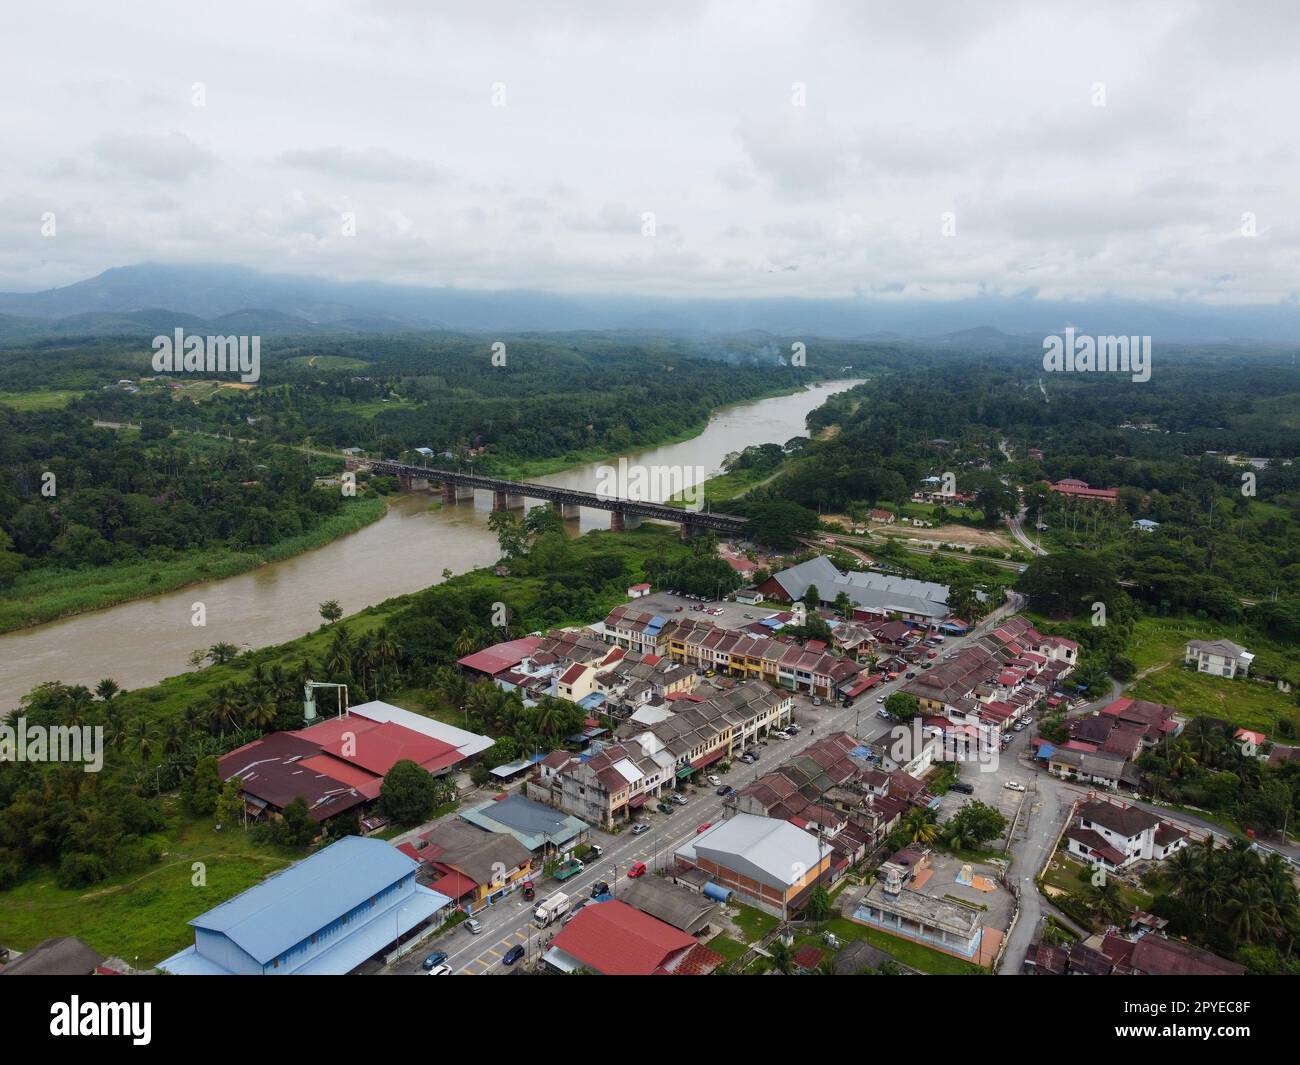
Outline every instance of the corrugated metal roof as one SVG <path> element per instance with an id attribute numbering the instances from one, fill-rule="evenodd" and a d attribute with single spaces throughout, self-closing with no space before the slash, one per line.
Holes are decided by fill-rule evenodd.
<path id="1" fill-rule="evenodd" d="M 224 934 L 263 965 L 416 869 L 416 863 L 383 840 L 348 836 L 282 871 L 189 922 L 194 927 Z"/>

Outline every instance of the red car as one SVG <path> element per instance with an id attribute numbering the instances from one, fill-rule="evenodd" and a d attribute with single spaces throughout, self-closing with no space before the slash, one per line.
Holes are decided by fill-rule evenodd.
<path id="1" fill-rule="evenodd" d="M 646 865 L 642 862 L 636 862 L 629 868 L 628 875 L 629 878 L 638 878 L 646 873 Z"/>
<path id="2" fill-rule="evenodd" d="M 711 822 L 707 822 L 697 827 L 696 832 L 697 834 L 702 833 L 711 827 Z"/>

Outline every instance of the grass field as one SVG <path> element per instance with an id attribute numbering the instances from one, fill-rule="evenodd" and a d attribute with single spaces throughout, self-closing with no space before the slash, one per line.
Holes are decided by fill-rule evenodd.
<path id="1" fill-rule="evenodd" d="M 324 355 L 303 355 L 287 359 L 285 364 L 296 367 L 306 367 L 324 370 L 365 369 L 370 364 L 362 360 L 348 357 Z"/>
<path id="2" fill-rule="evenodd" d="M 55 390 L 15 392 L 0 392 L 0 403 L 19 411 L 31 411 L 61 409 L 72 399 L 82 394 L 78 391 Z"/>
<path id="3" fill-rule="evenodd" d="M 326 519 L 315 530 L 256 551 L 204 550 L 184 554 L 172 559 L 144 561 L 74 570 L 37 570 L 24 573 L 0 597 L 0 633 L 165 592 L 196 583 L 225 578 L 316 548 L 381 518 L 387 506 L 382 499 L 372 497 L 353 500 L 342 512 Z"/>
<path id="4" fill-rule="evenodd" d="M 5 896 L 0 911 L 0 943 L 24 950 L 47 938 L 60 935 L 77 935 L 102 954 L 122 956 L 127 962 L 148 967 L 193 942 L 193 931 L 185 922 L 255 884 L 307 853 L 257 845 L 240 827 L 216 832 L 210 819 L 194 820 L 181 812 L 175 799 L 170 799 L 167 810 L 169 829 L 151 838 L 165 853 L 159 864 L 145 872 L 107 880 L 87 889 L 59 889 L 51 872 L 45 871 L 25 880 Z M 202 862 L 201 877 L 193 865 Z"/>
<path id="5" fill-rule="evenodd" d="M 1174 706 L 1192 716 L 1214 716 L 1276 736 L 1278 719 L 1288 718 L 1300 728 L 1300 709 L 1293 694 L 1278 691 L 1274 685 L 1248 679 L 1232 680 L 1196 672 L 1181 665 L 1187 640 L 1228 638 L 1247 647 L 1257 655 L 1251 672 L 1289 677 L 1294 684 L 1300 680 L 1300 656 L 1284 645 L 1266 642 L 1258 633 L 1243 626 L 1231 626 L 1190 618 L 1144 617 L 1135 622 L 1131 653 L 1141 675 L 1126 695 Z"/>
<path id="6" fill-rule="evenodd" d="M 1286 717 L 1300 730 L 1300 708 L 1295 704 L 1294 694 L 1280 692 L 1271 685 L 1246 679 L 1231 680 L 1195 672 L 1179 665 L 1151 673 L 1139 679 L 1126 695 L 1174 706 L 1190 716 L 1211 716 L 1221 718 L 1239 726 L 1261 731 L 1272 737 L 1278 734 L 1278 721 Z"/>

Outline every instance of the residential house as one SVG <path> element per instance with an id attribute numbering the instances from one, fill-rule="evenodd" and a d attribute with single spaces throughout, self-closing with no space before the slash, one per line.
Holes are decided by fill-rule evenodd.
<path id="1" fill-rule="evenodd" d="M 1195 666 L 1199 672 L 1230 678 L 1247 675 L 1254 656 L 1244 647 L 1226 639 L 1210 641 L 1191 640 L 1186 643 L 1184 663 Z"/>
<path id="2" fill-rule="evenodd" d="M 1189 837 L 1186 831 L 1141 808 L 1098 798 L 1079 803 L 1074 812 L 1074 822 L 1065 833 L 1067 853 L 1091 864 L 1101 864 L 1110 871 L 1117 871 L 1143 860 L 1162 860 L 1186 845 Z"/>

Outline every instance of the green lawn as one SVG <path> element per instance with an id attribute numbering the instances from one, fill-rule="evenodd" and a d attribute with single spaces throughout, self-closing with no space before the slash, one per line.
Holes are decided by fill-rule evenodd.
<path id="1" fill-rule="evenodd" d="M 724 957 L 728 964 L 734 964 L 749 950 L 748 946 L 729 937 L 724 933 L 720 933 L 707 942 L 707 947 Z"/>
<path id="2" fill-rule="evenodd" d="M 8 392 L 0 391 L 0 403 L 20 411 L 37 411 L 63 408 L 72 399 L 81 395 L 80 391 L 60 390 L 39 390 L 27 392 Z"/>
<path id="3" fill-rule="evenodd" d="M 732 919 L 745 935 L 747 943 L 755 943 L 771 932 L 779 923 L 777 918 L 760 910 L 738 903 L 730 904 L 737 912 Z"/>
<path id="4" fill-rule="evenodd" d="M 5 895 L 0 911 L 0 943 L 24 950 L 51 936 L 78 935 L 99 952 L 149 966 L 193 942 L 193 931 L 185 922 L 248 888 L 307 853 L 258 846 L 241 828 L 214 831 L 211 819 L 194 820 L 182 814 L 174 798 L 168 802 L 169 829 L 152 838 L 165 852 L 158 865 L 144 872 L 111 879 L 84 890 L 59 889 L 50 870 L 29 877 Z M 206 885 L 195 886 L 195 862 L 202 862 Z"/>

